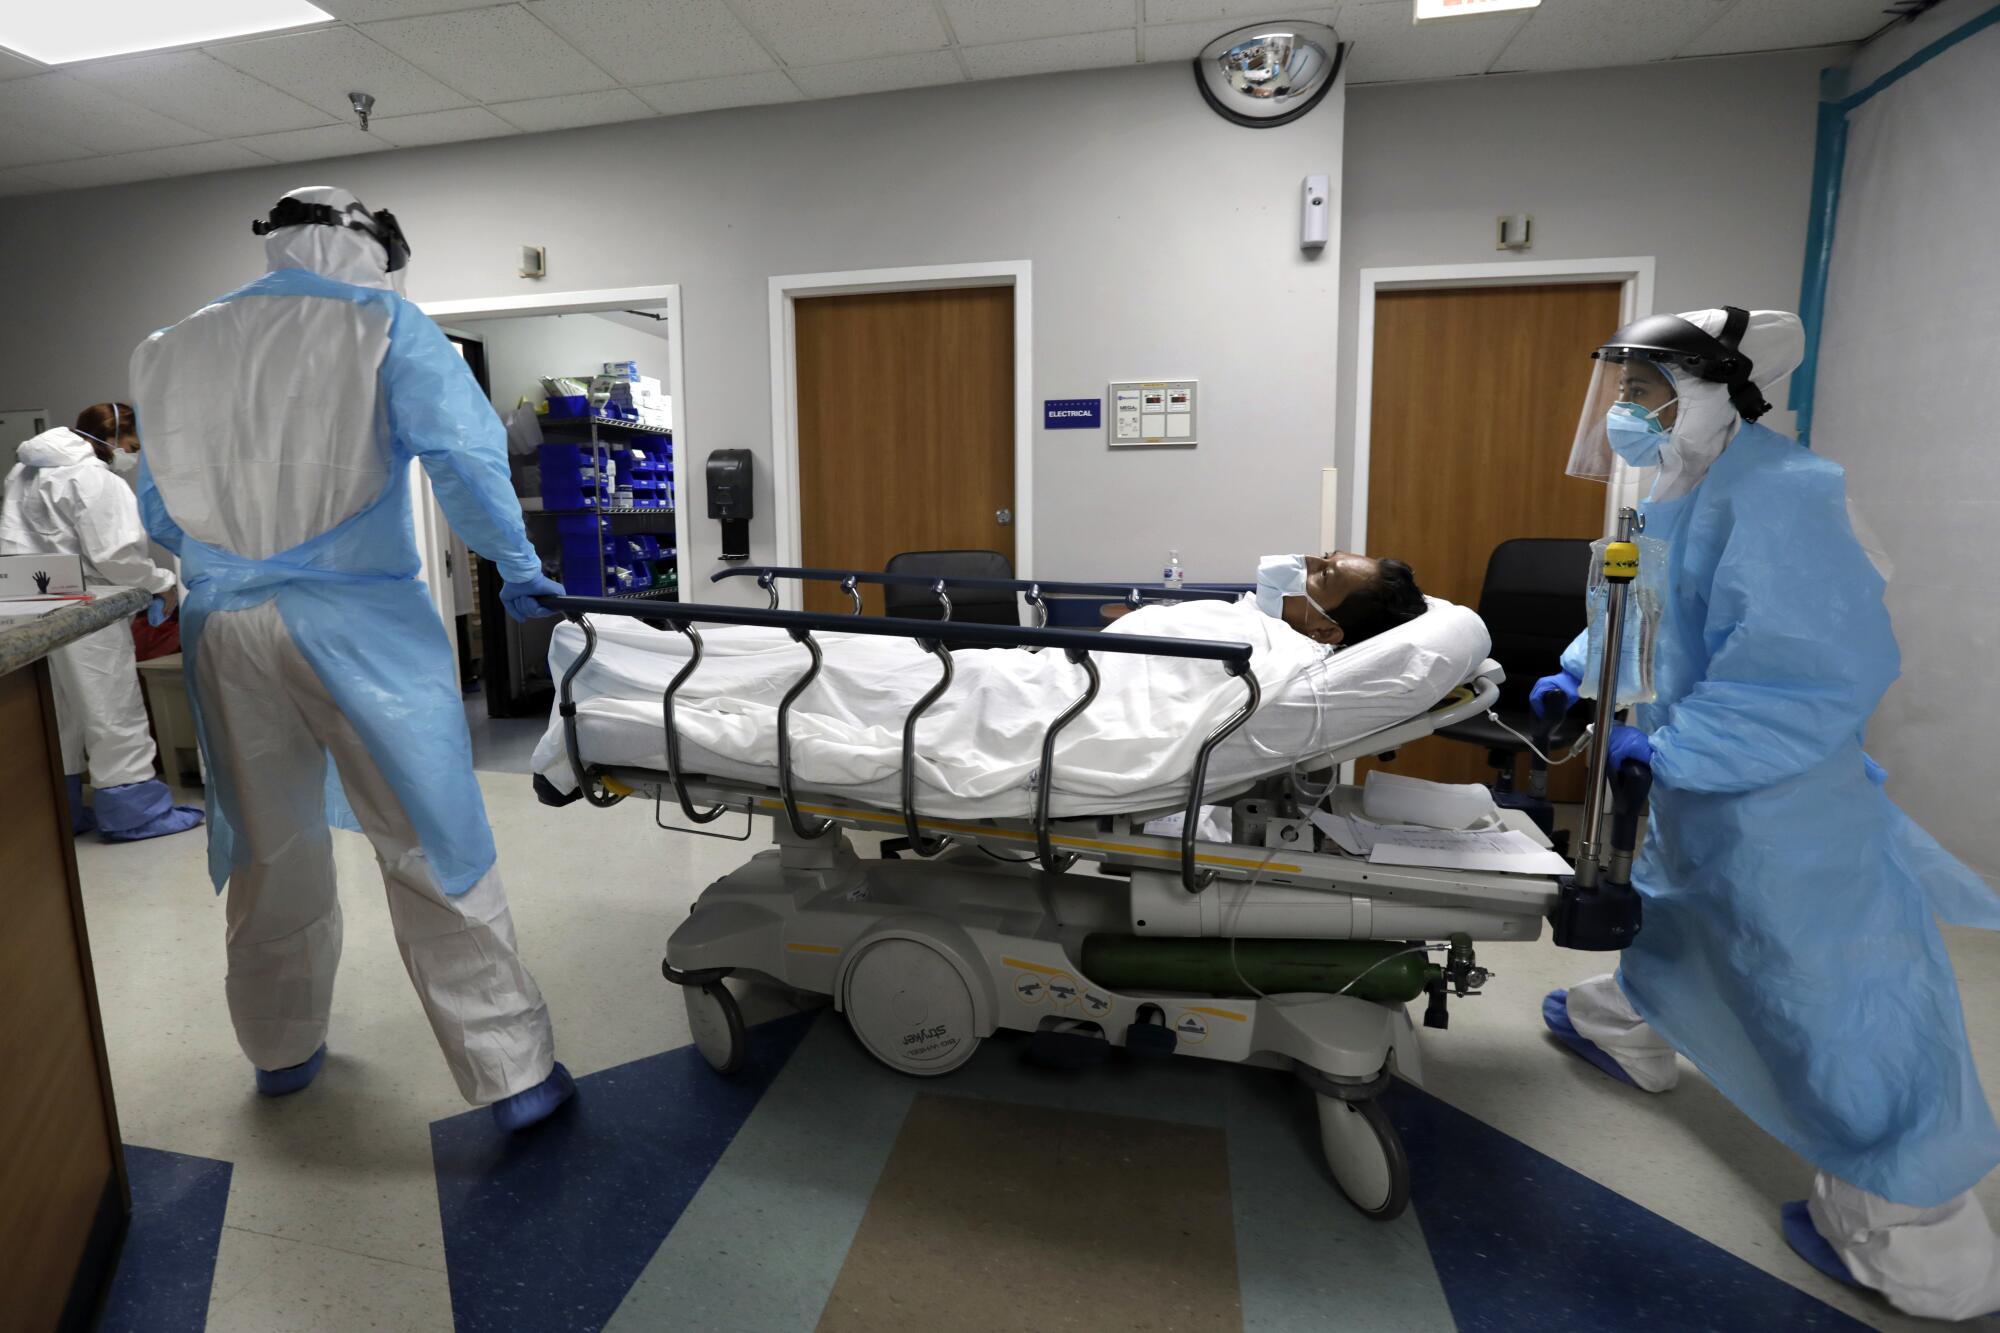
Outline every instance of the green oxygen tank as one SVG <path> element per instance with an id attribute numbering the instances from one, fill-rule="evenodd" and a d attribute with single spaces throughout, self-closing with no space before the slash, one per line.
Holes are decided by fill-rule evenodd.
<path id="1" fill-rule="evenodd" d="M 1079 962 L 1082 973 L 1095 984 L 1120 991 L 1177 991 L 1231 997 L 1304 992 L 1344 993 L 1375 1002 L 1403 1003 L 1416 999 L 1444 975 L 1422 948 L 1399 942 L 1325 940 L 1176 938 L 1094 933 L 1084 939 Z"/>

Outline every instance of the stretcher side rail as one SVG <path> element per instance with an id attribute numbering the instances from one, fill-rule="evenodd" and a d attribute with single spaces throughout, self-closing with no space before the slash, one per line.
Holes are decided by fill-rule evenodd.
<path id="1" fill-rule="evenodd" d="M 788 579 L 804 582 L 837 582 L 850 598 L 855 615 L 863 609 L 858 585 L 929 588 L 939 601 L 947 622 L 952 614 L 949 589 L 1017 592 L 1036 610 L 1039 627 L 1046 625 L 1048 614 L 1045 596 L 1115 597 L 1134 609 L 1149 601 L 1238 600 L 1242 590 L 1191 585 L 1172 591 L 1135 583 L 1058 581 L 946 575 L 942 576 L 804 567 L 742 566 L 722 569 L 711 575 L 712 582 L 751 577 L 767 592 L 771 609 L 778 608 L 777 580 Z"/>
<path id="2" fill-rule="evenodd" d="M 1250 719 L 1261 701 L 1249 644 L 1133 635 L 1106 635 L 1084 630 L 990 625 L 681 603 L 645 603 L 611 597 L 540 597 L 540 604 L 579 624 L 586 644 L 559 681 L 558 713 L 563 722 L 567 756 L 587 801 L 600 807 L 616 803 L 623 795 L 602 788 L 602 771 L 583 764 L 572 683 L 596 650 L 597 636 L 587 617 L 594 614 L 625 615 L 657 628 L 676 630 L 691 640 L 691 661 L 671 681 L 661 697 L 671 781 L 686 816 L 697 826 L 716 818 L 721 808 L 697 812 L 678 763 L 678 739 L 674 723 L 674 697 L 699 663 L 700 645 L 695 623 L 780 628 L 808 650 L 810 665 L 785 694 L 778 711 L 777 754 L 780 798 L 793 831 L 803 839 L 817 836 L 833 827 L 828 821 L 809 822 L 800 809 L 792 780 L 789 723 L 790 708 L 819 674 L 824 662 L 814 631 L 906 638 L 947 659 L 940 684 L 915 704 L 904 725 L 903 819 L 912 830 L 918 825 L 911 774 L 916 720 L 950 684 L 950 648 L 1057 648 L 1086 672 L 1088 687 L 1045 731 L 1035 817 L 1042 863 L 1056 871 L 1075 859 L 1060 860 L 1048 838 L 1056 735 L 1095 700 L 1100 679 L 1091 653 L 1106 652 L 1214 661 L 1246 686 L 1247 699 L 1239 710 L 1212 729 L 1196 753 L 1184 816 L 1181 862 L 1182 886 L 1196 894 L 1213 878 L 1197 866 L 1196 833 L 1209 761 L 1215 749 Z"/>

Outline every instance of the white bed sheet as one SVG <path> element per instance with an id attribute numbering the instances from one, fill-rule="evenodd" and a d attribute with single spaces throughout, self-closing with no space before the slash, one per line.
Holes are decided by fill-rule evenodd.
<path id="1" fill-rule="evenodd" d="M 1147 607 L 1123 617 L 1105 633 L 1248 642 L 1263 699 L 1255 718 L 1217 749 L 1208 773 L 1211 791 L 1266 775 L 1421 713 L 1474 674 L 1491 649 L 1487 630 L 1474 611 L 1433 599 L 1426 615 L 1365 643 L 1333 653 L 1262 613 L 1248 600 Z M 1150 811 L 1184 802 L 1195 753 L 1210 730 L 1241 707 L 1246 689 L 1218 663 L 1103 652 L 1092 655 L 1103 677 L 1097 700 L 1062 733 L 1056 748 L 1052 811 L 1059 816 Z M 949 818 L 1017 817 L 1032 813 L 1046 725 L 1083 691 L 1086 675 L 1059 652 L 1010 649 L 958 651 L 953 684 L 917 725 L 917 807 L 923 814 Z M 938 680 L 938 663 L 909 640 L 826 633 L 822 674 L 793 707 L 790 724 L 795 786 L 893 808 L 900 804 L 901 729 L 910 707 Z M 704 661 L 675 698 L 684 771 L 776 786 L 776 707 L 810 662 L 806 649 L 777 629 L 717 627 L 702 630 Z M 688 658 L 685 636 L 620 617 L 595 617 L 598 650 L 575 680 L 581 756 L 586 764 L 666 769 L 661 693 Z M 560 791 L 576 790 L 559 717 L 553 714 L 532 763 Z M 582 631 L 566 623 L 553 634 L 549 660 L 558 680 L 582 650 Z"/>

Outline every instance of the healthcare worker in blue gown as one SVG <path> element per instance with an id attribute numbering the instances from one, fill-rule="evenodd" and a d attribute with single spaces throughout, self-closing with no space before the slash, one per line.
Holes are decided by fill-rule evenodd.
<path id="1" fill-rule="evenodd" d="M 183 649 L 211 791 L 210 871 L 218 890 L 227 882 L 227 997 L 237 1037 L 267 1095 L 302 1089 L 321 1068 L 342 934 L 329 823 L 359 824 L 379 861 L 399 950 L 461 1093 L 511 1130 L 545 1119 L 574 1089 L 555 1053 L 547 1005 L 519 955 L 471 756 L 453 646 L 422 582 L 412 529 L 410 460 L 422 465 L 453 528 L 503 573 L 502 601 L 515 618 L 542 613 L 533 598 L 556 592 L 527 537 L 506 466 L 504 428 L 462 359 L 438 327 L 400 294 L 408 247 L 392 214 L 368 211 L 346 190 L 315 186 L 289 193 L 252 229 L 264 236 L 270 272 L 144 341 L 131 358 L 136 404 L 146 443 L 138 490 L 147 529 L 184 562 Z"/>
<path id="2" fill-rule="evenodd" d="M 1652 1093 L 1674 1087 L 1682 1054 L 1748 1116 L 1818 1169 L 1809 1201 L 1785 1206 L 1784 1231 L 1797 1251 L 1833 1276 L 1875 1289 L 1909 1314 L 1961 1320 L 2000 1308 L 2000 1247 L 1972 1188 L 2000 1162 L 2000 1138 L 1968 1046 L 1958 991 L 1937 922 L 2000 928 L 2000 900 L 1886 797 L 1884 773 L 1862 752 L 1864 727 L 1900 668 L 1879 574 L 1852 529 L 1842 468 L 1758 423 L 1767 389 L 1798 366 L 1804 343 L 1796 315 L 1728 309 L 1646 317 L 1605 344 L 1572 455 L 1572 475 L 1609 477 L 1613 456 L 1656 473 L 1643 509 L 1646 536 L 1665 543 L 1666 565 L 1654 671 L 1657 697 L 1610 738 L 1612 761 L 1650 759 L 1655 777 L 1648 834 L 1633 880 L 1643 899 L 1643 926 L 1615 972 L 1548 996 L 1543 1016 L 1561 1041 L 1614 1076 Z M 1575 702 L 1587 660 L 1582 638 L 1532 693 L 1537 711 L 1551 717 Z"/>

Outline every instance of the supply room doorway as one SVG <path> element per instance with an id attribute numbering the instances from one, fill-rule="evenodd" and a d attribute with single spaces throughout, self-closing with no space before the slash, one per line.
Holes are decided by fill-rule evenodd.
<path id="1" fill-rule="evenodd" d="M 1029 569 L 1026 264 L 852 275 L 865 281 L 774 279 L 774 330 L 784 339 L 773 361 L 780 371 L 778 480 L 780 563 L 879 571 L 897 553 L 916 550 L 985 549 L 1004 553 L 1020 575 Z M 803 609 L 843 613 L 852 605 L 835 584 L 808 584 L 803 591 Z M 865 610 L 882 612 L 880 589 L 863 589 Z"/>
<path id="2" fill-rule="evenodd" d="M 1590 382 L 1593 350 L 1639 308 L 1639 286 L 1650 288 L 1650 261 L 1602 261 L 1595 271 L 1472 283 L 1444 281 L 1364 290 L 1363 366 L 1366 400 L 1359 408 L 1356 540 L 1372 554 L 1408 560 L 1427 594 L 1476 607 L 1488 559 L 1497 545 L 1512 538 L 1597 538 L 1605 530 L 1607 486 L 1566 476 L 1564 472 L 1580 406 Z M 1404 748 L 1391 763 L 1362 765 L 1453 784 L 1487 781 L 1493 776 L 1485 753 L 1470 744 L 1432 737 Z M 1552 773 L 1551 794 L 1559 802 L 1582 799 L 1581 765 Z"/>

